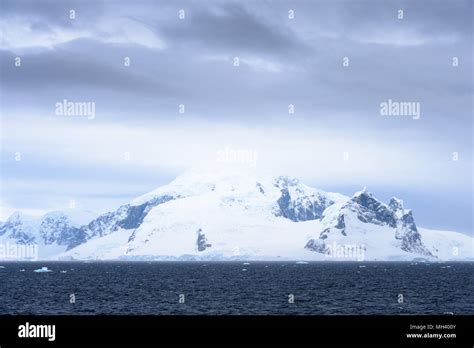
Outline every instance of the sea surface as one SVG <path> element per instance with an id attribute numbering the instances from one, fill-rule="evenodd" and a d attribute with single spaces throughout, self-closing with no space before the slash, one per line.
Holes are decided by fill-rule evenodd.
<path id="1" fill-rule="evenodd" d="M 293 262 L 221 262 L 91 262 L 36 262 L 18 263 L 0 262 L 0 314 L 73 314 L 125 314 L 250 315 L 284 314 L 299 315 L 346 314 L 474 314 L 474 263 L 424 263 L 368 262 L 340 263 L 318 262 L 304 264 Z M 42 267 L 48 267 L 52 272 L 40 273 L 33 272 Z"/>

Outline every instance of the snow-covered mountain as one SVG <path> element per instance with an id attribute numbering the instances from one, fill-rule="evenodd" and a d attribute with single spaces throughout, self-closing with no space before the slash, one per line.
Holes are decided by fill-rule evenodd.
<path id="1" fill-rule="evenodd" d="M 321 191 L 303 184 L 297 179 L 284 176 L 272 177 L 260 177 L 248 172 L 207 172 L 189 171 L 168 184 L 138 198 L 114 211 L 102 215 L 80 227 L 72 226 L 67 217 L 60 213 L 48 214 L 40 219 L 34 220 L 20 214 L 14 214 L 0 226 L 0 243 L 7 240 L 19 244 L 38 244 L 40 257 L 65 260 L 78 259 L 181 260 L 230 260 L 235 259 L 258 260 L 410 260 L 421 258 L 434 260 L 473 259 L 473 238 L 459 233 L 418 229 L 411 210 L 404 209 L 402 200 L 394 198 L 387 205 L 378 200 L 365 189 L 349 197 L 340 194 Z"/>
<path id="2" fill-rule="evenodd" d="M 68 246 L 75 244 L 79 229 L 73 225 L 68 216 L 61 212 L 51 212 L 39 218 L 35 218 L 16 212 L 10 216 L 6 222 L 0 224 L 0 245 L 4 246 L 1 251 L 0 258 L 7 259 L 11 257 L 16 258 L 15 253 L 9 254 L 7 249 L 16 246 L 35 246 L 37 251 L 36 257 L 47 259 L 67 250 Z"/>

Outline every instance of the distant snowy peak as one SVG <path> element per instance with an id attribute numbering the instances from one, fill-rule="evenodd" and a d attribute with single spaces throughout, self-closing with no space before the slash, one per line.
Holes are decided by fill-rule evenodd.
<path id="1" fill-rule="evenodd" d="M 35 242 L 38 235 L 39 224 L 37 220 L 33 218 L 23 214 L 19 212 L 14 212 L 0 227 L 0 236 L 21 245 L 33 243 Z"/>
<path id="2" fill-rule="evenodd" d="M 16 212 L 4 223 L 0 225 L 0 237 L 7 240 L 21 245 L 32 244 L 38 244 L 49 245 L 53 244 L 60 245 L 67 245 L 70 239 L 73 238 L 77 230 L 72 224 L 67 215 L 61 212 L 51 212 L 46 214 L 40 218 L 36 218 Z"/>

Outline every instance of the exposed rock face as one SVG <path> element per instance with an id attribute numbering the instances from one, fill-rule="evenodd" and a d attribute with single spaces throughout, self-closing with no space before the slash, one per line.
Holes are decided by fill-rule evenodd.
<path id="1" fill-rule="evenodd" d="M 327 254 L 329 251 L 324 242 L 324 241 L 316 239 L 310 239 L 305 246 L 305 248 L 310 250 L 316 252 L 323 254 Z"/>
<path id="2" fill-rule="evenodd" d="M 365 223 L 371 223 L 381 225 L 387 225 L 393 228 L 397 227 L 396 226 L 396 221 L 393 213 L 386 204 L 383 203 L 374 198 L 371 194 L 364 189 L 363 191 L 356 193 L 348 203 L 346 207 L 357 213 L 357 218 L 361 221 Z"/>
<path id="3" fill-rule="evenodd" d="M 198 251 L 202 252 L 203 251 L 210 247 L 212 247 L 212 245 L 208 243 L 207 239 L 204 233 L 202 233 L 202 229 L 199 229 L 198 232 L 198 236 L 197 241 Z"/>
<path id="4" fill-rule="evenodd" d="M 56 244 L 61 245 L 68 245 L 74 242 L 76 238 L 83 239 L 78 236 L 80 236 L 80 232 L 78 228 L 74 227 L 66 214 L 58 213 L 56 214 L 48 214 L 43 217 L 40 223 L 40 234 L 43 240 L 46 245 Z"/>
<path id="5" fill-rule="evenodd" d="M 432 256 L 431 252 L 426 248 L 421 239 L 421 236 L 417 229 L 411 210 L 404 210 L 402 201 L 394 197 L 390 200 L 389 206 L 396 220 L 396 231 L 395 238 L 401 240 L 401 249 L 408 252 L 417 253 L 428 256 Z"/>
<path id="6" fill-rule="evenodd" d="M 140 226 L 146 216 L 152 207 L 159 205 L 174 199 L 174 197 L 169 195 L 162 195 L 164 196 L 156 197 L 139 205 L 132 205 L 128 204 L 120 207 L 114 212 L 109 212 L 100 216 L 81 228 L 79 233 L 83 236 L 83 240 L 78 239 L 76 244 L 70 245 L 68 249 L 83 243 L 89 239 L 97 236 L 101 237 L 116 231 L 121 228 L 133 230 Z M 133 240 L 134 236 L 132 233 L 129 240 Z"/>
<path id="7" fill-rule="evenodd" d="M 281 216 L 296 222 L 301 221 L 316 220 L 321 218 L 322 214 L 326 208 L 334 203 L 334 202 L 321 193 L 317 192 L 311 192 L 310 190 L 306 190 L 304 185 L 300 184 L 299 180 L 282 176 L 275 179 L 275 186 L 279 188 L 282 196 L 277 201 L 279 209 L 276 215 Z"/>

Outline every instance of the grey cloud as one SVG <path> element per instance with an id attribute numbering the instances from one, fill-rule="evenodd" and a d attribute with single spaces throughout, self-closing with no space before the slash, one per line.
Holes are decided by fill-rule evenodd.
<path id="1" fill-rule="evenodd" d="M 77 40 L 37 54 L 25 56 L 25 63 L 20 72 L 11 65 L 11 53 L 2 60 L 2 83 L 7 94 L 10 90 L 27 91 L 49 88 L 38 92 L 43 96 L 61 90 L 86 91 L 122 113 L 142 113 L 135 118 L 146 122 L 148 113 L 174 114 L 178 103 L 186 104 L 189 112 L 210 119 L 247 119 L 253 122 L 264 122 L 276 118 L 285 118 L 288 104 L 295 103 L 300 117 L 330 122 L 342 116 L 345 125 L 366 123 L 371 128 L 380 102 L 389 98 L 422 101 L 433 129 L 446 122 L 445 113 L 455 113 L 459 119 L 467 119 L 473 82 L 465 78 L 472 66 L 472 42 L 465 37 L 468 3 L 459 0 L 451 9 L 435 1 L 433 6 L 414 5 L 410 2 L 391 2 L 387 5 L 374 1 L 332 3 L 303 1 L 280 1 L 258 6 L 251 3 L 209 1 L 176 3 L 143 2 L 129 16 L 153 29 L 159 37 L 164 36 L 168 48 L 161 51 L 152 51 L 130 44 L 117 45 L 91 40 Z M 409 28 L 436 28 L 436 33 L 460 32 L 461 42 L 449 44 L 434 43 L 417 47 L 403 47 L 366 44 L 352 40 L 349 36 L 371 30 L 387 32 L 401 25 L 394 17 L 399 7 L 403 7 L 407 16 L 403 25 Z M 280 64 L 284 68 L 278 73 L 260 71 L 245 64 L 236 69 L 230 61 L 211 61 L 204 57 L 215 54 L 229 58 L 234 55 L 251 56 Z M 124 3 L 117 9 L 111 5 L 103 16 L 115 16 L 133 5 Z M 162 5 L 168 19 L 158 22 L 152 14 Z M 455 70 L 449 65 L 452 55 L 460 56 L 462 64 Z M 127 70 L 120 65 L 125 55 L 132 57 L 133 67 Z M 286 17 L 289 7 L 296 11 L 295 21 L 289 22 Z M 177 11 L 181 6 L 186 9 L 186 20 L 178 20 Z M 342 67 L 341 58 L 350 56 L 351 64 L 347 69 Z M 443 128 L 456 130 L 459 124 L 449 122 Z M 326 35 L 328 31 L 335 31 L 336 36 Z M 356 121 L 350 116 L 335 115 L 359 115 Z M 127 98 L 117 98 L 116 91 Z"/>
<path id="2" fill-rule="evenodd" d="M 20 17 L 30 19 L 36 22 L 42 22 L 48 25 L 69 26 L 69 27 L 93 21 L 98 17 L 104 13 L 105 7 L 103 1 L 83 0 L 85 1 L 73 0 L 2 0 L 0 7 L 2 11 L 1 17 L 8 18 L 13 18 Z M 69 15 L 69 10 L 75 10 L 77 20 L 70 20 Z"/>
<path id="3" fill-rule="evenodd" d="M 167 41 L 176 45 L 193 44 L 202 47 L 232 54 L 248 53 L 259 54 L 289 54 L 295 50 L 299 52 L 307 48 L 289 28 L 269 23 L 263 18 L 258 18 L 255 14 L 250 12 L 241 5 L 234 2 L 220 6 L 218 14 L 198 8 L 189 11 L 187 19 L 173 25 L 166 25 L 156 30 L 164 35 Z"/>
<path id="4" fill-rule="evenodd" d="M 381 35 L 402 30 L 406 30 L 413 35 L 421 35 L 434 39 L 447 35 L 458 36 L 465 39 L 471 37 L 472 33 L 471 25 L 472 19 L 472 2 L 468 0 L 461 0 L 445 1 L 441 0 L 421 1 L 400 0 L 386 1 L 367 1 L 283 1 L 272 3 L 272 7 L 277 7 L 280 14 L 291 8 L 295 11 L 296 21 L 292 24 L 295 28 L 311 32 L 315 35 L 331 35 L 338 38 L 354 39 L 356 37 L 377 33 Z M 398 20 L 396 12 L 400 9 L 404 10 L 404 20 Z"/>
<path id="5" fill-rule="evenodd" d="M 63 88 L 68 85 L 78 88 L 91 88 L 128 92 L 157 95 L 170 94 L 173 88 L 162 81 L 157 80 L 153 77 L 137 73 L 123 66 L 123 56 L 116 56 L 113 62 L 111 59 L 108 63 L 95 60 L 93 56 L 85 53 L 82 57 L 63 50 L 50 50 L 37 54 L 27 54 L 22 56 L 22 67 L 18 68 L 13 65 L 15 55 L 7 51 L 0 51 L 2 82 L 7 88 L 35 89 L 40 88 Z M 78 44 L 88 40 L 79 40 Z"/>

